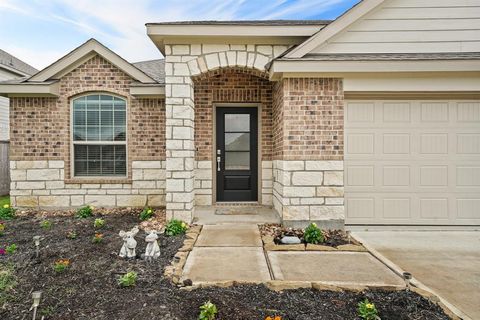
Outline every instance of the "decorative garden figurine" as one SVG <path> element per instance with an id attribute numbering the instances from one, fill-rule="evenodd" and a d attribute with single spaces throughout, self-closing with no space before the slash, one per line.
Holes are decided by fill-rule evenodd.
<path id="1" fill-rule="evenodd" d="M 119 256 L 123 258 L 127 257 L 128 258 L 134 258 L 136 255 L 135 248 L 136 250 L 137 243 L 135 239 L 134 238 L 135 236 L 139 231 L 138 227 L 134 227 L 129 231 L 123 231 L 123 230 L 119 232 L 120 237 L 122 237 L 124 242 L 122 248 L 121 248 Z"/>
<path id="2" fill-rule="evenodd" d="M 150 260 L 158 258 L 160 255 L 160 248 L 157 241 L 158 237 L 158 235 L 157 231 L 153 230 L 147 234 L 145 240 L 147 244 L 145 252 L 145 260 L 150 261 Z"/>

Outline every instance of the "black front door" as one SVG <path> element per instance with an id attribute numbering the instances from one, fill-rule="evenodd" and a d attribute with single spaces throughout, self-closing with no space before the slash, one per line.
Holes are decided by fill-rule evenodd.
<path id="1" fill-rule="evenodd" d="M 217 201 L 257 201 L 258 169 L 258 154 L 257 133 L 258 129 L 257 116 L 257 108 L 251 107 L 222 107 L 217 109 L 216 118 L 217 123 L 216 130 L 216 162 L 217 184 Z"/>

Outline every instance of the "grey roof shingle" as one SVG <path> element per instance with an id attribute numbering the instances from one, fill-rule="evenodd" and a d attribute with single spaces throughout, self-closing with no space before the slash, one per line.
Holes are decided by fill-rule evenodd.
<path id="1" fill-rule="evenodd" d="M 242 20 L 232 21 L 210 20 L 204 21 L 177 21 L 167 22 L 151 23 L 147 23 L 147 25 L 244 25 L 267 26 L 290 26 L 313 25 L 326 25 L 332 22 L 332 20 Z"/>
<path id="2" fill-rule="evenodd" d="M 38 70 L 10 54 L 0 49 L 0 65 L 3 65 L 11 69 L 14 69 L 28 75 L 32 75 L 38 72 Z"/>
<path id="3" fill-rule="evenodd" d="M 155 60 L 151 60 L 132 63 L 133 65 L 139 69 L 159 83 L 164 84 L 165 82 L 165 64 L 164 59 L 157 59 Z"/>
<path id="4" fill-rule="evenodd" d="M 293 59 L 283 58 L 277 59 L 286 61 L 289 60 L 318 61 L 410 61 L 433 60 L 473 60 L 480 59 L 480 52 L 471 52 L 469 53 L 377 53 L 355 54 L 309 54 L 302 58 L 295 58 Z"/>

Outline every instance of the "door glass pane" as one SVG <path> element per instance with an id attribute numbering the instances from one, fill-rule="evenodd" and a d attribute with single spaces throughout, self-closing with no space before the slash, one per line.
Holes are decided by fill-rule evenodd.
<path id="1" fill-rule="evenodd" d="M 250 130 L 250 115 L 248 114 L 225 114 L 225 132 L 249 132 Z"/>
<path id="2" fill-rule="evenodd" d="M 228 151 L 249 151 L 250 149 L 250 134 L 248 133 L 225 133 L 225 150 Z"/>
<path id="3" fill-rule="evenodd" d="M 225 152 L 225 170 L 250 170 L 250 152 Z"/>

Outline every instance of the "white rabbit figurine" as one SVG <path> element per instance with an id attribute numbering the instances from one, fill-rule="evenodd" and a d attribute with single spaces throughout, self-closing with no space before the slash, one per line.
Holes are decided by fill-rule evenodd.
<path id="1" fill-rule="evenodd" d="M 147 234 L 145 240 L 147 244 L 145 252 L 145 260 L 150 260 L 158 258 L 160 255 L 160 248 L 157 241 L 158 237 L 158 235 L 157 231 L 153 230 Z"/>
<path id="2" fill-rule="evenodd" d="M 134 238 L 135 236 L 139 231 L 138 227 L 134 227 L 129 231 L 120 231 L 119 234 L 123 239 L 123 245 L 120 251 L 120 252 L 119 256 L 123 258 L 127 257 L 128 258 L 133 258 L 137 255 L 136 254 L 135 250 L 137 245 L 137 241 Z"/>

